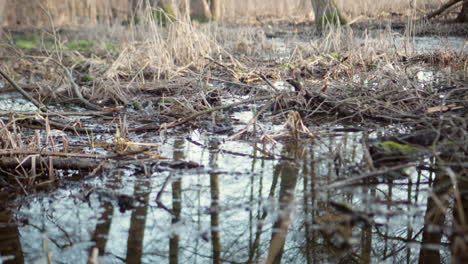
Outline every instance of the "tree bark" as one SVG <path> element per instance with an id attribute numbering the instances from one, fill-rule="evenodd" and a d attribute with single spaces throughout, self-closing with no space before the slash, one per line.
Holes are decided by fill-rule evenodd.
<path id="1" fill-rule="evenodd" d="M 210 3 L 210 9 L 213 21 L 214 20 L 219 20 L 222 16 L 221 4 L 221 0 L 211 0 Z"/>
<path id="2" fill-rule="evenodd" d="M 338 8 L 334 1 L 335 0 L 310 0 L 314 11 L 315 17 L 315 23 L 320 27 L 331 24 L 339 25 L 348 23 L 341 13 Z"/>

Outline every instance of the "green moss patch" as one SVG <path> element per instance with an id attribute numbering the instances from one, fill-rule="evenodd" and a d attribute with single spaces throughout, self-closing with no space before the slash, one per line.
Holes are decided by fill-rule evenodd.
<path id="1" fill-rule="evenodd" d="M 17 48 L 29 50 L 34 49 L 38 49 L 38 44 L 31 40 L 21 39 L 20 39 L 15 41 L 15 44 Z"/>
<path id="2" fill-rule="evenodd" d="M 394 141 L 385 141 L 377 144 L 377 146 L 381 148 L 383 151 L 391 153 L 407 155 L 419 152 L 421 149 L 415 146 L 402 144 L 398 143 Z"/>
<path id="3" fill-rule="evenodd" d="M 77 41 L 72 41 L 68 43 L 65 45 L 68 49 L 75 50 L 85 51 L 89 51 L 94 47 L 96 46 L 96 43 L 92 41 L 82 40 L 75 40 Z"/>

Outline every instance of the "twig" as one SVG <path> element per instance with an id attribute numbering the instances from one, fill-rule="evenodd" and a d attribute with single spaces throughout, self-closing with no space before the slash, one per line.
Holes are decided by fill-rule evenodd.
<path id="1" fill-rule="evenodd" d="M 23 97 L 35 105 L 40 111 L 45 112 L 47 109 L 47 107 L 43 104 L 39 102 L 30 95 L 23 89 L 16 84 L 7 74 L 0 69 L 0 73 L 14 88 L 16 90 L 23 95 Z"/>
<path id="2" fill-rule="evenodd" d="M 166 187 L 170 181 L 173 175 L 173 172 L 166 177 L 166 178 L 163 184 L 163 185 L 157 194 L 156 199 L 157 200 L 155 200 L 158 207 L 163 209 L 170 213 L 170 214 L 174 215 L 174 214 L 173 210 L 170 209 L 165 206 L 161 201 L 161 197 Z"/>
<path id="3" fill-rule="evenodd" d="M 236 75 L 234 70 L 233 70 L 227 66 L 209 57 L 205 57 L 205 58 L 219 66 L 225 69 L 233 76 L 235 76 Z"/>
<path id="4" fill-rule="evenodd" d="M 75 93 L 78 97 L 78 98 L 86 107 L 87 108 L 93 110 L 97 110 L 97 111 L 101 110 L 101 107 L 98 106 L 91 103 L 83 97 L 79 87 L 73 79 L 71 72 L 64 66 L 63 67 L 68 78 L 73 87 Z"/>
<path id="5" fill-rule="evenodd" d="M 261 108 L 258 112 L 249 122 L 245 127 L 245 128 L 241 130 L 237 133 L 229 137 L 228 140 L 232 140 L 236 139 L 241 135 L 247 131 L 248 129 L 263 113 L 264 112 L 274 103 L 274 100 L 271 100 Z"/>
<path id="6" fill-rule="evenodd" d="M 128 130 L 130 131 L 138 131 L 159 130 L 164 129 L 173 128 L 188 122 L 200 116 L 217 111 L 221 110 L 226 109 L 240 105 L 254 102 L 272 99 L 276 97 L 276 95 L 270 95 L 268 96 L 264 96 L 256 97 L 231 104 L 214 107 L 208 109 L 203 111 L 197 112 L 184 119 L 179 120 L 168 124 L 162 124 L 161 126 L 143 127 L 131 129 Z"/>
<path id="7" fill-rule="evenodd" d="M 89 133 L 91 132 L 96 133 L 100 132 L 105 133 L 105 132 L 109 133 L 113 133 L 117 130 L 113 129 L 97 129 L 82 127 L 78 127 L 72 126 L 55 121 L 49 120 L 49 125 L 55 128 L 56 128 L 68 131 L 72 131 L 76 133 Z M 44 128 L 45 124 L 43 120 L 40 120 L 36 119 L 33 121 L 37 122 L 38 126 L 32 125 L 23 125 L 24 127 L 35 128 L 39 127 L 40 128 Z"/>
<path id="8" fill-rule="evenodd" d="M 91 103 L 86 99 L 83 96 L 81 92 L 79 87 L 73 79 L 73 77 L 71 71 L 61 63 L 58 61 L 54 59 L 52 59 L 55 63 L 64 69 L 66 75 L 69 80 L 70 84 L 71 84 L 76 95 L 80 101 L 81 102 L 85 105 L 86 108 L 93 110 L 97 110 L 97 111 L 101 110 L 101 107 L 98 106 Z"/>
<path id="9" fill-rule="evenodd" d="M 415 166 L 418 164 L 414 162 L 411 163 L 409 163 L 398 165 L 391 167 L 378 170 L 363 174 L 363 175 L 336 182 L 329 185 L 324 188 L 327 189 L 332 189 L 345 187 L 350 185 L 354 183 L 355 182 L 373 177 L 388 173 L 397 170 L 403 169 L 409 167 Z"/>
<path id="10" fill-rule="evenodd" d="M 250 154 L 232 151 L 226 150 L 221 148 L 217 151 L 224 154 L 228 154 L 236 156 L 246 157 L 254 159 L 267 160 L 284 160 L 295 161 L 295 159 L 281 155 L 277 155 L 275 158 L 275 154 L 271 153 L 267 153 L 262 150 L 257 148 L 257 150 L 266 155 L 262 156 L 258 156 Z M 187 136 L 186 140 L 195 145 L 205 149 L 209 149 L 210 147 L 203 144 L 192 139 L 188 137 Z"/>
<path id="11" fill-rule="evenodd" d="M 274 85 L 261 73 L 257 72 L 256 74 L 263 80 L 274 90 L 277 92 L 279 92 L 279 89 Z"/>

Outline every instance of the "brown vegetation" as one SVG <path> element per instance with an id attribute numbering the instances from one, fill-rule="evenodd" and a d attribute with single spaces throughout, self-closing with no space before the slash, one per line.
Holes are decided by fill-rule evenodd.
<path id="1" fill-rule="evenodd" d="M 157 131 L 163 134 L 169 129 L 184 126 L 203 126 L 199 120 L 209 116 L 215 124 L 224 120 L 219 112 L 247 103 L 269 101 L 237 136 L 248 136 L 249 127 L 260 118 L 268 119 L 265 115 L 271 114 L 271 121 L 286 122 L 286 133 L 260 137 L 272 141 L 286 137 L 315 137 L 305 126 L 318 122 L 339 122 L 359 120 L 360 125 L 373 126 L 378 122 L 416 126 L 436 126 L 441 115 L 453 111 L 462 116 L 466 114 L 463 101 L 457 99 L 464 94 L 459 75 L 466 74 L 466 53 L 445 48 L 428 54 L 419 54 L 412 44 L 412 39 L 416 26 L 410 22 L 404 32 L 396 32 L 389 29 L 372 32 L 355 32 L 349 27 L 326 27 L 318 38 L 312 27 L 298 33 L 299 26 L 292 31 L 288 26 L 275 28 L 249 27 L 233 25 L 225 26 L 213 23 L 199 24 L 190 20 L 186 15 L 173 20 L 164 18 L 148 9 L 142 11 L 137 22 L 128 24 L 111 22 L 114 13 L 98 12 L 98 6 L 78 7 L 69 11 L 77 15 L 61 21 L 59 14 L 68 14 L 57 4 L 52 10 L 39 6 L 35 11 L 45 13 L 43 26 L 50 25 L 44 21 L 53 21 L 58 24 L 101 23 L 76 30 L 59 30 L 55 27 L 32 31 L 33 39 L 23 39 L 25 32 L 16 33 L 12 31 L 1 42 L 2 71 L 41 103 L 66 105 L 73 101 L 93 111 L 100 110 L 93 122 L 100 122 L 104 128 L 98 129 L 79 120 L 73 121 L 63 115 L 41 115 L 13 117 L 2 126 L 0 143 L 8 150 L 24 152 L 16 155 L 22 159 L 32 154 L 26 151 L 41 151 L 55 146 L 52 140 L 41 141 L 39 134 L 31 136 L 29 128 L 44 128 L 48 139 L 52 128 L 79 133 L 96 133 L 109 132 L 115 134 L 115 151 L 120 152 L 128 147 L 127 136 L 129 132 Z M 418 75 L 427 67 L 434 67 L 451 86 L 446 87 L 442 84 L 428 89 Z M 223 105 L 223 99 L 249 94 L 249 99 Z M 108 127 L 104 125 L 113 111 L 117 116 Z M 263 59 L 276 53 L 283 53 L 283 59 Z M 277 87 L 281 81 L 289 83 L 285 91 Z M 70 152 L 64 144 L 58 151 Z M 106 9 L 105 2 L 101 2 L 100 8 Z M 87 9 L 95 11 L 82 13 Z M 126 115 L 132 116 L 127 122 Z M 229 18 L 229 12 L 223 12 Z M 79 152 L 86 152 L 83 147 Z"/>
<path id="2" fill-rule="evenodd" d="M 129 21 L 135 2 L 140 6 L 142 1 L 116 0 L 85 1 L 71 0 L 64 1 L 54 0 L 44 0 L 32 1 L 24 0 L 10 1 L 2 0 L 0 4 L 0 19 L 0 26 L 19 27 L 73 27 L 99 23 L 113 23 L 117 21 Z M 262 21 L 267 18 L 295 21 L 309 20 L 313 17 L 311 4 L 309 0 L 224 0 L 218 8 L 220 18 L 225 21 L 238 22 L 255 22 Z M 440 0 L 428 0 L 415 2 L 404 0 L 386 1 L 358 0 L 354 1 L 346 0 L 337 0 L 336 3 L 339 9 L 352 20 L 360 16 L 367 17 L 373 17 L 388 16 L 393 14 L 408 15 L 410 11 L 421 15 L 428 10 L 437 8 L 442 4 Z M 200 0 L 190 0 L 191 16 L 196 17 L 204 17 L 208 7 L 203 5 L 204 1 Z M 174 0 L 177 6 L 183 6 L 184 0 Z"/>

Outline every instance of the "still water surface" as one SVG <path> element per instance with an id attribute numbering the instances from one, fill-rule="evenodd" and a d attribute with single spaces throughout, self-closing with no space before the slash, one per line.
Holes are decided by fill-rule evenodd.
<path id="1" fill-rule="evenodd" d="M 172 159 L 197 162 L 204 167 L 189 169 L 173 169 L 133 165 L 110 171 L 83 181 L 63 180 L 59 189 L 50 193 L 40 193 L 15 201 L 17 207 L 8 220 L 19 219 L 19 225 L 2 225 L 4 239 L 8 239 L 18 250 L 9 252 L 15 263 L 47 263 L 47 255 L 55 263 L 86 263 L 92 251 L 98 252 L 101 263 L 255 263 L 276 260 L 282 263 L 371 263 L 381 262 L 416 263 L 427 251 L 432 258 L 437 257 L 442 262 L 448 261 L 451 249 L 445 244 L 447 237 L 434 240 L 428 250 L 421 250 L 421 243 L 426 244 L 425 217 L 431 213 L 429 187 L 434 184 L 434 174 L 410 167 L 400 171 L 401 176 L 383 174 L 351 182 L 351 177 L 366 174 L 361 169 L 364 162 L 362 147 L 362 133 L 332 133 L 327 137 L 307 143 L 279 143 L 274 146 L 242 141 L 223 141 L 223 137 L 192 132 L 185 137 L 173 138 L 161 144 L 161 155 Z M 263 159 L 268 151 L 283 159 Z M 4 260 L 10 258 L 3 252 Z M 443 235 L 436 227 L 436 234 Z"/>

